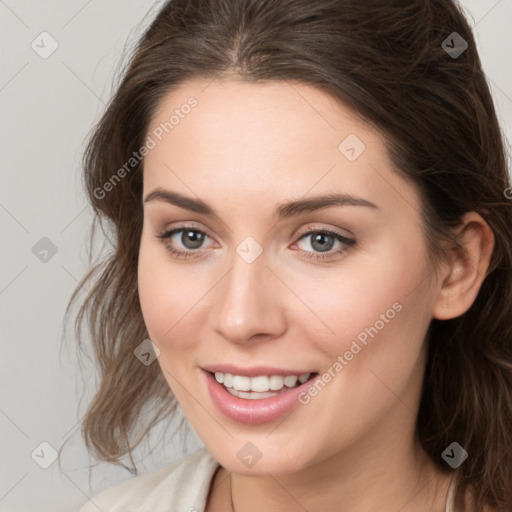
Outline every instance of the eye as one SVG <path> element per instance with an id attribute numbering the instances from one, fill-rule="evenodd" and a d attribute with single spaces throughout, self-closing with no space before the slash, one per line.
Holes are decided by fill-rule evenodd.
<path id="1" fill-rule="evenodd" d="M 347 237 L 337 232 L 325 229 L 319 229 L 315 230 L 310 230 L 301 235 L 297 243 L 300 246 L 302 242 L 301 250 L 306 258 L 319 260 L 334 259 L 346 251 L 355 244 L 355 240 Z M 312 247 L 313 251 L 307 250 L 307 246 Z"/>
<path id="2" fill-rule="evenodd" d="M 300 252 L 308 259 L 322 260 L 335 259 L 355 244 L 355 240 L 328 229 L 310 229 L 301 234 L 296 244 L 300 246 Z M 193 226 L 181 226 L 166 231 L 156 236 L 163 241 L 167 250 L 178 259 L 183 259 L 201 257 L 205 249 L 203 246 L 207 239 L 213 240 L 203 231 L 198 229 Z M 308 250 L 307 246 L 312 247 L 313 251 Z"/>
<path id="3" fill-rule="evenodd" d="M 184 226 L 166 231 L 159 235 L 156 236 L 163 241 L 168 251 L 178 258 L 185 258 L 196 257 L 200 255 L 202 247 L 206 239 L 210 239 L 208 235 L 202 231 L 191 226 Z"/>

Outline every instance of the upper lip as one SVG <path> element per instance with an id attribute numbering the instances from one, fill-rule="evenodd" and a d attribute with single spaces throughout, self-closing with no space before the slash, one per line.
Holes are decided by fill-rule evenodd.
<path id="1" fill-rule="evenodd" d="M 309 370 L 304 370 L 286 369 L 267 366 L 256 366 L 248 368 L 238 367 L 234 365 L 226 364 L 214 364 L 212 365 L 203 366 L 202 369 L 208 372 L 215 373 L 215 372 L 228 373 L 234 375 L 251 377 L 279 375 L 283 376 L 294 375 L 298 376 L 316 372 Z"/>

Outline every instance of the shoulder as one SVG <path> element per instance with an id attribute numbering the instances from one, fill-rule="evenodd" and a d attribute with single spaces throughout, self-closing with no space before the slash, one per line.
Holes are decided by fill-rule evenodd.
<path id="1" fill-rule="evenodd" d="M 138 476 L 106 489 L 91 499 L 78 512 L 131 512 L 157 512 L 192 511 L 201 512 L 204 508 L 211 480 L 219 465 L 204 447 L 174 463 L 147 474 Z"/>

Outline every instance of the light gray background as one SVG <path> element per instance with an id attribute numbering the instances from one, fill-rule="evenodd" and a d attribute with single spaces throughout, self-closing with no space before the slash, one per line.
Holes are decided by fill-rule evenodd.
<path id="1" fill-rule="evenodd" d="M 69 512 L 77 510 L 91 496 L 118 482 L 133 477 L 128 471 L 106 464 L 98 464 L 92 473 L 91 487 L 87 466 L 90 462 L 80 435 L 78 423 L 95 388 L 94 370 L 89 364 L 86 385 L 82 383 L 75 354 L 71 329 L 61 352 L 61 338 L 63 314 L 70 295 L 86 268 L 85 241 L 91 218 L 81 186 L 80 163 L 84 138 L 98 119 L 111 93 L 111 85 L 127 40 L 135 41 L 162 3 L 147 1 L 51 0 L 44 2 L 17 0 L 0 0 L 0 28 L 2 51 L 0 76 L 1 162 L 0 219 L 2 238 L 2 266 L 0 278 L 0 307 L 2 323 L 0 421 L 2 459 L 0 469 L 0 512 Z M 510 142 L 512 133 L 512 73 L 509 61 L 512 44 L 512 0 L 465 0 L 461 3 L 468 9 L 485 71 L 488 77 L 503 126 Z M 194 433 L 183 443 L 181 438 L 158 440 L 159 428 L 135 456 L 141 474 L 174 460 L 201 445 Z M 44 60 L 30 45 L 45 30 L 58 42 L 58 49 Z M 42 237 L 50 238 L 58 252 L 46 262 L 41 262 L 31 250 Z M 68 443 L 62 455 L 63 472 L 56 461 L 44 470 L 39 464 L 51 461 L 51 449 L 43 441 L 58 450 L 66 439 Z"/>

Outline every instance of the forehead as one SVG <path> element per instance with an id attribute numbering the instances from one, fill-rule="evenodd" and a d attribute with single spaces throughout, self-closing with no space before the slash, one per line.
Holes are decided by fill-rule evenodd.
<path id="1" fill-rule="evenodd" d="M 306 84 L 276 81 L 250 83 L 238 80 L 211 81 L 195 80 L 183 84 L 166 96 L 157 109 L 150 123 L 149 132 L 160 127 L 164 129 L 164 139 L 172 131 L 175 139 L 194 131 L 196 144 L 208 150 L 223 142 L 238 142 L 230 148 L 230 155 L 242 155 L 262 144 L 267 146 L 265 153 L 270 156 L 281 154 L 292 146 L 295 153 L 297 142 L 305 143 L 304 149 L 331 146 L 331 151 L 337 153 L 339 138 L 352 133 L 369 144 L 380 145 L 382 141 L 378 134 L 354 113 L 326 93 Z M 196 106 L 188 107 L 193 102 Z"/>
<path id="2" fill-rule="evenodd" d="M 203 197 L 233 202 L 239 201 L 242 208 L 253 197 L 290 198 L 333 191 L 394 201 L 418 202 L 413 188 L 394 172 L 386 151 L 384 138 L 356 114 L 327 94 L 309 85 L 289 82 L 258 82 L 195 80 L 183 84 L 165 97 L 153 115 L 146 134 L 154 140 L 155 146 L 144 159 L 144 193 L 157 186 L 176 189 Z"/>

